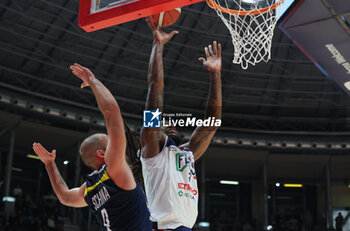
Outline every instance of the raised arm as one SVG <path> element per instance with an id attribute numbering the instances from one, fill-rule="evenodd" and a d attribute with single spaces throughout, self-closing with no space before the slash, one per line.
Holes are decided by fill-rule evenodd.
<path id="1" fill-rule="evenodd" d="M 163 64 L 163 49 L 165 44 L 176 34 L 178 34 L 178 31 L 174 31 L 168 34 L 155 27 L 152 20 L 147 20 L 148 24 L 152 31 L 154 39 L 149 63 L 148 76 L 148 91 L 145 110 L 156 110 L 159 108 L 162 112 L 163 102 L 164 79 Z M 147 128 L 143 127 L 141 131 L 141 140 L 142 156 L 145 158 L 150 158 L 158 154 L 165 141 L 165 135 L 160 128 Z"/>
<path id="2" fill-rule="evenodd" d="M 221 44 L 214 41 L 212 46 L 205 47 L 206 58 L 201 57 L 199 59 L 203 64 L 205 68 L 209 71 L 210 77 L 210 84 L 209 95 L 206 107 L 205 114 L 205 118 L 213 117 L 221 120 L 222 109 L 222 98 L 221 75 Z M 214 125 L 215 126 L 205 127 L 203 126 L 197 127 L 191 136 L 189 143 L 187 144 L 194 154 L 195 160 L 199 159 L 208 147 L 218 127 Z"/>
<path id="3" fill-rule="evenodd" d="M 67 206 L 74 207 L 83 207 L 87 206 L 87 205 L 84 199 L 84 192 L 86 187 L 85 183 L 77 188 L 69 189 L 60 174 L 55 163 L 56 151 L 55 149 L 50 153 L 39 143 L 34 142 L 33 145 L 33 149 L 45 166 L 52 186 L 58 198 L 61 203 Z"/>
<path id="4" fill-rule="evenodd" d="M 83 81 L 81 87 L 89 86 L 92 90 L 95 96 L 99 108 L 105 119 L 108 136 L 108 144 L 104 155 L 104 159 L 107 166 L 107 173 L 116 184 L 123 189 L 130 190 L 136 187 L 136 184 L 131 171 L 125 159 L 126 141 L 123 120 L 120 111 L 120 109 L 115 99 L 111 93 L 94 75 L 89 69 L 77 64 L 70 66 L 70 67 L 74 74 Z"/>

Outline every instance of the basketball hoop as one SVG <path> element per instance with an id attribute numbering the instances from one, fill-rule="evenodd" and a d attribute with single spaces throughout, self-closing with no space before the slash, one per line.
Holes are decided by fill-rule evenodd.
<path id="1" fill-rule="evenodd" d="M 243 69 L 247 69 L 249 64 L 254 65 L 262 61 L 268 62 L 271 57 L 271 46 L 273 33 L 277 20 L 279 11 L 277 10 L 284 2 L 284 0 L 206 0 L 207 4 L 216 11 L 217 15 L 221 18 L 226 26 L 229 30 L 231 35 L 234 48 L 234 52 L 233 63 L 240 64 Z"/>

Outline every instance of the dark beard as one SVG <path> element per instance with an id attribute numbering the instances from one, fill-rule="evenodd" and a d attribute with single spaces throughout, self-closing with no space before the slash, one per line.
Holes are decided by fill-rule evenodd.
<path id="1" fill-rule="evenodd" d="M 167 136 L 178 146 L 180 146 L 181 142 L 182 142 L 182 138 L 180 136 L 172 135 Z"/>

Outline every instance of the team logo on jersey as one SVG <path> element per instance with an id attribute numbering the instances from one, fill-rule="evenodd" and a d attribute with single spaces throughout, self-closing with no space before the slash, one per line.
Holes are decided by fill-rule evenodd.
<path id="1" fill-rule="evenodd" d="M 177 153 L 176 156 L 176 167 L 177 171 L 183 172 L 182 171 L 189 165 L 187 164 L 191 164 L 189 162 L 189 158 L 186 158 L 186 155 L 183 153 Z"/>
<path id="2" fill-rule="evenodd" d="M 147 128 L 160 128 L 161 126 L 161 113 L 158 108 L 157 110 L 144 110 L 143 115 L 143 126 Z"/>
<path id="3" fill-rule="evenodd" d="M 189 180 L 190 182 L 192 178 L 195 179 L 196 179 L 196 175 L 194 165 L 194 161 L 191 156 L 192 155 L 187 155 L 184 153 L 180 152 L 175 155 L 176 161 L 176 170 L 180 172 L 183 172 L 188 166 L 189 168 L 188 174 L 189 176 Z"/>

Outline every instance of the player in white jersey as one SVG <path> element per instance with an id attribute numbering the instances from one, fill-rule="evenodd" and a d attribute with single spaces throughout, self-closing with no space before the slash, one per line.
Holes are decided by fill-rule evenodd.
<path id="1" fill-rule="evenodd" d="M 149 128 L 143 127 L 141 131 L 141 157 L 146 193 L 149 202 L 148 204 L 151 214 L 151 219 L 154 224 L 154 230 L 169 230 L 186 231 L 191 229 L 195 223 L 198 213 L 198 191 L 196 175 L 194 165 L 195 160 L 199 159 L 208 147 L 218 127 L 214 126 L 205 127 L 201 126 L 195 129 L 188 143 L 182 144 L 175 127 L 159 128 Z M 163 105 L 163 91 L 164 87 L 163 70 L 163 46 L 178 32 L 174 31 L 168 34 L 158 29 L 152 24 L 152 20 L 148 20 L 149 25 L 152 30 L 154 38 L 149 66 L 148 77 L 148 92 L 146 104 L 146 110 L 153 110 L 162 109 Z M 206 58 L 198 58 L 210 74 L 210 89 L 205 114 L 205 118 L 213 117 L 216 119 L 221 119 L 222 94 L 221 89 L 221 44 L 217 44 L 214 40 L 213 45 L 204 48 L 205 52 Z"/>

